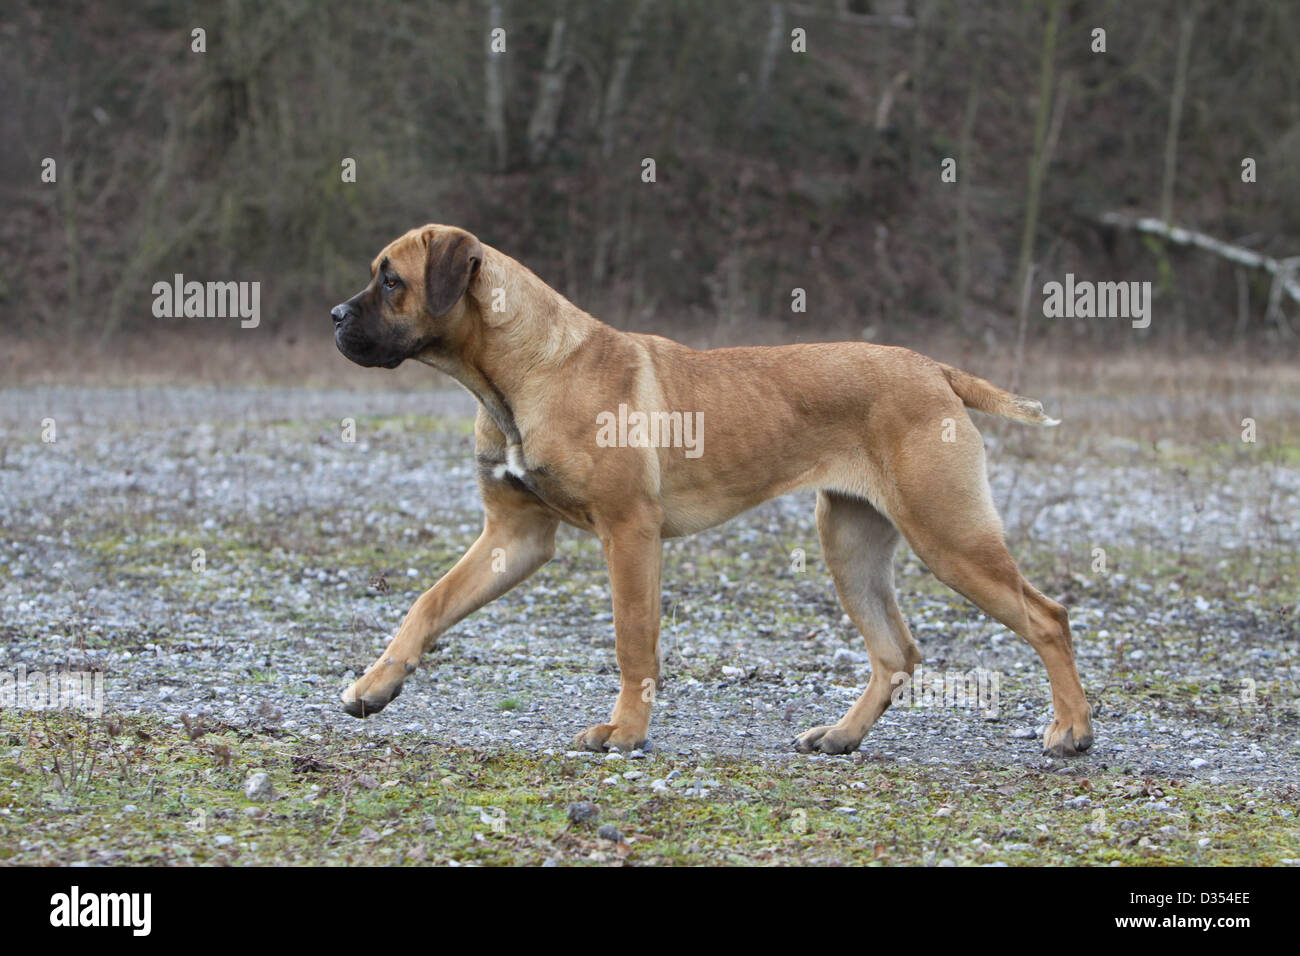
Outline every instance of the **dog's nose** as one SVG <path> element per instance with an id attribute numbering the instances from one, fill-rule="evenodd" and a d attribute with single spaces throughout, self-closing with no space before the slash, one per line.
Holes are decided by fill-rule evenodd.
<path id="1" fill-rule="evenodd" d="M 336 326 L 341 324 L 354 314 L 349 304 L 344 303 L 336 306 L 331 311 L 331 315 Z"/>

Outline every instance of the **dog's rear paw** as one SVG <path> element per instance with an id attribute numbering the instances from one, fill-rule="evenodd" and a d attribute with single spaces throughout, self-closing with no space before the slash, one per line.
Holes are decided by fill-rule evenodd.
<path id="1" fill-rule="evenodd" d="M 828 754 L 844 754 L 856 751 L 861 743 L 861 735 L 855 736 L 836 725 L 814 727 L 797 738 L 794 743 L 796 751 L 806 754 L 817 752 Z"/>
<path id="2" fill-rule="evenodd" d="M 1056 758 L 1078 757 L 1092 745 L 1093 739 L 1090 725 L 1084 723 L 1076 735 L 1076 724 L 1062 726 L 1061 721 L 1053 721 L 1044 734 L 1044 754 Z"/>

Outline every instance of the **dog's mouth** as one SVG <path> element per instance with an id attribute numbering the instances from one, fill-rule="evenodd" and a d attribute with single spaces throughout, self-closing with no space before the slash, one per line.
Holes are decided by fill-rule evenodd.
<path id="1" fill-rule="evenodd" d="M 348 334 L 346 327 L 338 327 L 335 332 L 335 343 L 340 353 L 353 362 L 364 367 L 380 367 L 393 370 L 405 361 L 406 355 L 388 353 L 379 349 L 370 341 L 356 338 Z"/>

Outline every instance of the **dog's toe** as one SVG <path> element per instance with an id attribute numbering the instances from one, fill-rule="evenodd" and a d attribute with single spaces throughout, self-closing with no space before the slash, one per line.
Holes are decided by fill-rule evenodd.
<path id="1" fill-rule="evenodd" d="M 400 695 L 403 686 L 399 684 L 388 695 L 377 695 L 373 693 L 357 695 L 352 687 L 345 691 L 342 697 L 344 711 L 351 716 L 358 718 L 364 718 L 380 712 L 390 703 Z"/>
<path id="2" fill-rule="evenodd" d="M 846 754 L 857 750 L 861 743 L 862 736 L 853 734 L 836 724 L 814 728 L 801 735 L 793 743 L 798 752 L 807 754 L 817 752 L 830 755 Z"/>
<path id="3" fill-rule="evenodd" d="M 626 753 L 639 749 L 646 749 L 648 742 L 644 734 L 637 734 L 613 724 L 594 725 L 576 736 L 572 742 L 573 749 L 597 751 L 598 752 L 614 748 Z"/>
<path id="4" fill-rule="evenodd" d="M 1059 759 L 1079 756 L 1093 745 L 1093 736 L 1090 729 L 1080 732 L 1077 736 L 1074 725 L 1063 727 L 1055 720 L 1044 734 L 1044 755 Z"/>

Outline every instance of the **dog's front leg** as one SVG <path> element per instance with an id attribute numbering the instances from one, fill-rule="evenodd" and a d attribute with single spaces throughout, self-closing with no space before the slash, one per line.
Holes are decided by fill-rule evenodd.
<path id="1" fill-rule="evenodd" d="M 624 752 L 640 748 L 646 743 L 651 709 L 659 672 L 660 582 L 662 559 L 661 521 L 652 515 L 640 515 L 635 519 L 625 520 L 601 534 L 611 583 L 617 659 L 621 677 L 620 691 L 608 723 L 591 726 L 575 738 L 574 746 L 580 749 L 601 750 L 615 747 Z"/>
<path id="2" fill-rule="evenodd" d="M 376 713 L 397 697 L 407 676 L 416 669 L 420 656 L 431 648 L 439 635 L 477 609 L 501 596 L 552 558 L 557 520 L 549 513 L 503 486 L 494 485 L 484 493 L 487 516 L 482 534 L 448 573 L 419 597 L 408 612 L 395 638 L 365 673 L 342 693 L 345 712 L 358 718 Z"/>

